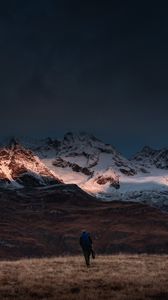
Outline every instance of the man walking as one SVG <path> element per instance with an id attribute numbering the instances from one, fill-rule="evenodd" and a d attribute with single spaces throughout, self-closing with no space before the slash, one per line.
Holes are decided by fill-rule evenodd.
<path id="1" fill-rule="evenodd" d="M 90 264 L 90 256 L 91 254 L 93 259 L 95 258 L 95 254 L 92 248 L 92 240 L 90 236 L 90 232 L 89 234 L 88 232 L 84 230 L 81 235 L 80 238 L 80 245 L 82 249 L 86 264 L 89 268 Z"/>

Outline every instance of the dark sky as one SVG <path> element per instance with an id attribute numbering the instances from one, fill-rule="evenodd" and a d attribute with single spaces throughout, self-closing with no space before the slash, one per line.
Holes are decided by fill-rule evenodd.
<path id="1" fill-rule="evenodd" d="M 10 1 L 6 0 L 0 7 L 0 102 L 0 127 L 2 136 L 10 135 L 51 136 L 60 137 L 67 131 L 87 131 L 116 146 L 123 154 L 130 155 L 145 144 L 158 148 L 168 145 L 167 136 L 168 124 L 168 8 L 165 1 L 114 1 L 106 0 L 98 1 L 48 0 Z"/>

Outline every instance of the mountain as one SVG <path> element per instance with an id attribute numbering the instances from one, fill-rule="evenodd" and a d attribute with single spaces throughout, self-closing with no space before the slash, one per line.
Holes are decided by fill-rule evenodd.
<path id="1" fill-rule="evenodd" d="M 13 188 L 34 187 L 43 186 L 53 184 L 63 183 L 63 181 L 58 178 L 55 173 L 49 170 L 42 162 L 38 157 L 34 155 L 32 151 L 28 149 L 26 149 L 22 146 L 15 140 L 11 140 L 9 144 L 5 147 L 0 148 L 0 188 Z"/>
<path id="2" fill-rule="evenodd" d="M 113 146 L 104 143 L 92 135 L 85 133 L 76 134 L 69 132 L 64 137 L 62 141 L 48 139 L 38 148 L 34 143 L 32 149 L 48 167 L 52 170 L 66 183 L 75 183 L 87 192 L 101 199 L 106 200 L 140 201 L 157 206 L 161 208 L 167 209 L 168 203 L 168 169 L 166 166 L 166 149 L 150 151 L 150 147 L 145 147 L 142 151 L 137 154 L 130 160 L 122 156 Z M 153 152 L 158 154 L 154 154 L 155 160 L 153 157 Z"/>
<path id="3" fill-rule="evenodd" d="M 137 173 L 137 168 L 134 167 L 133 163 L 122 156 L 115 148 L 108 144 L 105 144 L 93 136 L 85 133 L 76 134 L 72 133 L 67 133 L 59 144 L 55 147 L 51 146 L 47 149 L 43 147 L 34 149 L 35 152 L 46 165 L 62 177 L 65 183 L 75 183 L 87 191 L 95 193 L 101 192 L 104 186 L 116 189 L 120 188 L 119 180 L 119 176 L 123 175 L 132 176 Z"/>
<path id="4" fill-rule="evenodd" d="M 37 139 L 23 138 L 19 139 L 19 143 L 24 151 L 29 152 L 37 159 L 39 164 L 41 163 L 46 172 L 50 173 L 49 177 L 65 183 L 66 184 L 76 184 L 82 189 L 88 193 L 102 200 L 109 200 L 138 201 L 154 205 L 162 209 L 168 210 L 168 167 L 167 162 L 168 158 L 168 149 L 155 150 L 146 146 L 139 152 L 130 159 L 123 157 L 113 146 L 104 143 L 92 135 L 85 133 L 81 133 L 77 134 L 70 132 L 64 135 L 63 140 L 48 138 L 39 140 Z M 32 169 L 34 164 L 29 167 L 29 174 Z M 14 178 L 14 182 L 21 183 Z M 47 178 L 45 173 L 43 180 Z M 4 142 L 3 149 L 6 149 Z"/>
<path id="5" fill-rule="evenodd" d="M 145 146 L 142 150 L 135 155 L 132 159 L 133 162 L 138 163 L 138 164 L 149 168 L 154 167 L 158 168 L 159 169 L 163 169 L 168 170 L 168 149 L 165 148 L 160 150 L 155 150 L 148 146 Z"/>

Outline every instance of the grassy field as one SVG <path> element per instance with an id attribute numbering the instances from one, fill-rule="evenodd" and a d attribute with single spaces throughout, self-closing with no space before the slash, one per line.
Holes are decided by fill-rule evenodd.
<path id="1" fill-rule="evenodd" d="M 168 299 L 168 256 L 164 255 L 117 255 L 115 256 L 98 256 L 95 260 L 91 262 L 91 267 L 87 268 L 84 263 L 83 257 L 79 256 L 73 257 L 61 257 L 45 259 L 28 259 L 11 262 L 6 261 L 0 262 L 0 300 L 4 299 L 8 300 L 15 299 L 25 300 L 32 299 L 43 299 L 71 300 L 80 299 L 78 300 L 109 299 L 122 300 L 127 299 L 131 300 L 136 299 L 142 300 L 145 299 L 162 300 Z"/>

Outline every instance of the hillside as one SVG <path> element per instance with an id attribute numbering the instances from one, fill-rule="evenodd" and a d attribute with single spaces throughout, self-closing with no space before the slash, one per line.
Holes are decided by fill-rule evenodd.
<path id="1" fill-rule="evenodd" d="M 78 256 L 72 257 L 57 257 L 49 259 L 41 259 L 21 260 L 14 262 L 0 262 L 0 300 L 9 300 L 13 299 L 22 300 L 22 299 L 29 300 L 39 299 L 52 300 L 104 300 L 110 299 L 119 300 L 164 300 L 168 299 L 168 277 L 167 273 L 168 265 L 168 256 L 148 255 L 119 255 L 114 256 L 98 256 L 89 269 L 84 264 L 83 258 Z"/>
<path id="2" fill-rule="evenodd" d="M 131 202 L 124 202 L 120 201 L 106 202 L 99 201 L 86 193 L 78 187 L 74 185 L 56 185 L 49 188 L 44 187 L 40 188 L 8 191 L 0 190 L 0 259 L 13 259 L 23 257 L 36 257 L 60 255 L 80 254 L 79 237 L 82 229 L 90 230 L 93 238 L 96 252 L 106 254 L 122 252 L 125 253 L 168 253 L 168 214 L 162 212 L 158 209 L 142 204 Z"/>

